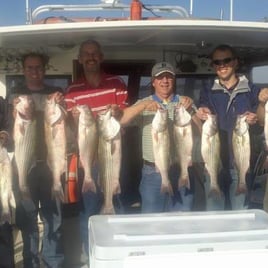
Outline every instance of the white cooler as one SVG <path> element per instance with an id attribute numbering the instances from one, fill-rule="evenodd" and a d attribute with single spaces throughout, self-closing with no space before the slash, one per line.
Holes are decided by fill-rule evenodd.
<path id="1" fill-rule="evenodd" d="M 245 268 L 254 266 L 258 263 L 268 263 L 268 214 L 261 210 L 242 210 L 240 211 L 200 212 L 184 212 L 153 214 L 125 215 L 98 215 L 90 217 L 89 221 L 90 261 L 90 268 L 143 268 L 176 267 L 186 265 L 189 267 L 197 267 L 195 266 L 210 268 L 219 268 L 228 266 L 233 268 L 235 262 L 238 266 Z"/>

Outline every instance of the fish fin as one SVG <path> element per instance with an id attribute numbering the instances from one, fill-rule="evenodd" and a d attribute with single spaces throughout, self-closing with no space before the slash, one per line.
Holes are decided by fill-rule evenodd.
<path id="1" fill-rule="evenodd" d="M 12 208 L 16 208 L 16 204 L 14 195 L 12 191 L 11 191 L 9 195 L 9 206 Z"/>
<path id="2" fill-rule="evenodd" d="M 115 211 L 114 206 L 110 207 L 103 206 L 101 209 L 100 214 L 103 215 L 111 215 L 115 214 Z"/>
<path id="3" fill-rule="evenodd" d="M 238 184 L 236 192 L 236 195 L 247 193 L 247 188 L 246 183 L 242 182 Z"/>
<path id="4" fill-rule="evenodd" d="M 65 201 L 65 199 L 62 186 L 60 185 L 62 184 L 54 184 L 52 190 L 52 197 L 53 199 L 61 201 L 63 204 Z"/>
<path id="5" fill-rule="evenodd" d="M 215 185 L 211 184 L 210 189 L 208 196 L 208 197 L 215 198 L 217 200 L 221 199 L 222 195 L 222 193 L 218 185 Z"/>
<path id="6" fill-rule="evenodd" d="M 52 134 L 52 139 L 53 139 L 57 136 L 57 132 L 58 132 L 57 128 L 53 126 L 51 126 L 52 130 L 51 132 Z"/>
<path id="7" fill-rule="evenodd" d="M 113 195 L 120 194 L 121 192 L 121 188 L 119 183 L 118 180 L 115 184 L 114 182 L 113 191 Z"/>
<path id="8" fill-rule="evenodd" d="M 158 143 L 159 138 L 158 137 L 158 133 L 157 132 L 153 132 L 153 139 Z"/>
<path id="9" fill-rule="evenodd" d="M 96 193 L 96 187 L 95 183 L 93 179 L 84 179 L 82 187 L 82 193 L 84 193 L 90 191 Z"/>
<path id="10" fill-rule="evenodd" d="M 190 181 L 188 175 L 187 177 L 181 178 L 179 179 L 178 183 L 178 187 L 179 189 L 183 187 L 185 187 L 189 189 L 190 189 Z"/>
<path id="11" fill-rule="evenodd" d="M 113 155 L 114 154 L 116 147 L 115 143 L 112 139 L 110 142 L 111 149 L 110 147 L 111 155 Z"/>
<path id="12" fill-rule="evenodd" d="M 19 130 L 22 135 L 25 135 L 25 127 L 23 123 L 19 125 Z"/>
<path id="13" fill-rule="evenodd" d="M 167 183 L 162 183 L 161 188 L 161 193 L 167 193 L 171 195 L 172 197 L 174 194 L 173 189 L 171 184 L 169 180 Z"/>

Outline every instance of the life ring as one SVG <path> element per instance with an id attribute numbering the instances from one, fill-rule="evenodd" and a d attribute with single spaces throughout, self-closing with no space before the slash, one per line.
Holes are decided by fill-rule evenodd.
<path id="1" fill-rule="evenodd" d="M 67 160 L 67 168 L 65 185 L 65 203 L 75 203 L 79 201 L 78 192 L 78 158 L 77 154 L 73 154 L 69 156 Z"/>

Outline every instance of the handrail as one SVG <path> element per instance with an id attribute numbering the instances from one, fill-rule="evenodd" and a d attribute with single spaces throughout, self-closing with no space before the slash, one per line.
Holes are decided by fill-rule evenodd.
<path id="1" fill-rule="evenodd" d="M 119 11 L 130 11 L 130 5 L 121 4 L 117 3 L 117 4 L 113 3 L 115 4 L 100 4 L 78 5 L 43 5 L 38 7 L 31 12 L 30 23 L 31 23 L 36 19 L 39 14 L 46 12 L 50 12 L 79 11 L 112 11 L 110 10 Z M 168 6 L 146 5 L 146 9 L 143 10 L 147 12 L 149 10 L 153 12 L 161 12 L 174 13 L 178 15 L 179 17 L 184 18 L 188 18 L 189 16 L 188 12 L 182 7 L 180 6 Z"/>

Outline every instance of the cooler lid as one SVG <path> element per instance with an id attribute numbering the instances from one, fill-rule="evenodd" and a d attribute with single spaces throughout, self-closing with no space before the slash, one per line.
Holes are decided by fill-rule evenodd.
<path id="1" fill-rule="evenodd" d="M 231 250 L 235 248 L 256 248 L 258 241 L 261 248 L 268 248 L 268 214 L 261 210 L 240 210 L 242 211 L 179 212 L 154 214 L 122 215 L 98 215 L 90 217 L 89 224 L 89 229 L 91 253 L 95 258 L 106 259 L 114 259 L 123 258 L 127 256 L 136 256 L 161 253 L 166 252 L 193 252 L 223 250 Z"/>

